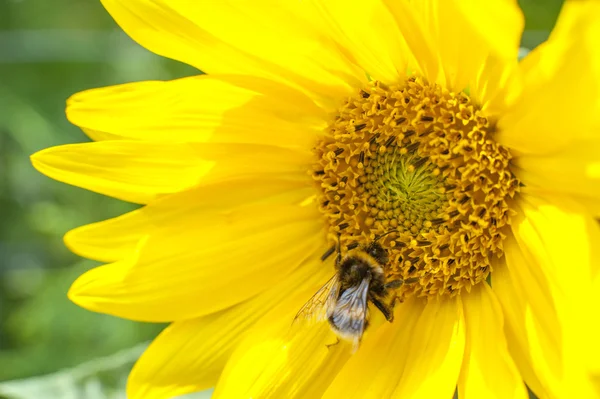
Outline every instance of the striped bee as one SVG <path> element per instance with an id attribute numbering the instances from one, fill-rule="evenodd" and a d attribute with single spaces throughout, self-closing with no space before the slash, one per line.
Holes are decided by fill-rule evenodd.
<path id="1" fill-rule="evenodd" d="M 369 310 L 368 303 L 371 302 L 385 317 L 388 321 L 392 322 L 395 297 L 390 301 L 390 290 L 397 288 L 406 283 L 412 283 L 418 279 L 386 281 L 384 269 L 389 260 L 387 252 L 378 242 L 382 237 L 396 231 L 392 230 L 378 236 L 369 244 L 365 246 L 353 244 L 348 247 L 349 251 L 342 257 L 339 242 L 337 248 L 337 257 L 335 263 L 336 273 L 299 311 L 295 319 L 307 318 L 327 319 L 332 329 L 339 338 L 353 342 L 355 350 L 358 348 L 364 332 L 368 325 L 369 319 Z M 320 258 L 324 260 L 336 251 L 336 247 L 333 247 Z"/>

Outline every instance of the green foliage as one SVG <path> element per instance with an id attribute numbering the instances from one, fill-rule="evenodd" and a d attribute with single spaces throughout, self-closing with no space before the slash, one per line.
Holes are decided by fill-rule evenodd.
<path id="1" fill-rule="evenodd" d="M 123 388 L 125 384 L 127 373 L 137 358 L 142 353 L 147 345 L 141 344 L 130 349 L 121 351 L 112 355 L 92 360 L 81 364 L 74 368 L 64 370 L 41 377 L 37 377 L 3 383 L 0 383 L 0 399 L 27 399 L 34 398 L 57 399 L 76 399 L 80 398 L 93 399 L 112 399 L 123 398 Z"/>
<path id="2" fill-rule="evenodd" d="M 91 267 L 91 263 L 72 265 L 81 260 L 66 249 L 62 242 L 62 235 L 73 227 L 117 216 L 136 207 L 128 204 L 54 181 L 38 173 L 31 165 L 28 155 L 50 146 L 86 141 L 86 136 L 76 127 L 69 124 L 64 115 L 65 100 L 73 93 L 90 88 L 146 79 L 169 79 L 197 73 L 194 69 L 147 52 L 122 33 L 98 1 L 62 0 L 29 0 L 25 1 L 0 1 L 0 365 L 0 381 L 48 373 L 149 340 L 161 329 L 161 325 L 145 325 L 85 311 L 69 302 L 66 293 L 71 282 L 86 269 Z"/>
<path id="3" fill-rule="evenodd" d="M 139 344 L 130 349 L 120 351 L 112 355 L 95 359 L 81 364 L 76 367 L 39 377 L 0 383 L 0 399 L 30 399 L 34 398 L 55 399 L 125 399 L 124 389 L 128 372 L 136 360 L 146 347 L 146 344 Z M 181 399 L 208 399 L 213 391 L 209 390 L 181 397 Z"/>
<path id="4" fill-rule="evenodd" d="M 526 24 L 522 39 L 522 46 L 531 50 L 547 39 L 559 13 L 564 0 L 519 0 L 519 3 L 526 17 Z"/>
<path id="5" fill-rule="evenodd" d="M 146 341 L 153 338 L 162 326 L 153 324 L 137 323 L 87 311 L 70 302 L 66 297 L 65 293 L 73 280 L 92 266 L 92 262 L 82 262 L 81 264 L 67 268 L 45 270 L 42 283 L 32 298 L 10 313 L 3 328 L 6 334 L 14 336 L 17 349 L 0 351 L 0 364 L 11 364 L 10 368 L 2 368 L 3 378 L 10 379 L 24 376 L 48 373 L 75 365 L 94 358 L 108 355 L 122 349 L 134 346 L 141 341 Z M 20 272 L 19 283 L 40 279 L 39 269 L 25 269 Z"/>

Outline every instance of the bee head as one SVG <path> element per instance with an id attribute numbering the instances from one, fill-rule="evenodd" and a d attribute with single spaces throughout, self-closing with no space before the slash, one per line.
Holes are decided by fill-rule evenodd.
<path id="1" fill-rule="evenodd" d="M 379 243 L 380 239 L 392 233 L 397 232 L 397 230 L 389 230 L 387 232 L 375 237 L 372 243 L 366 248 L 366 252 L 378 262 L 382 266 L 386 265 L 389 260 L 387 252 Z"/>
<path id="2" fill-rule="evenodd" d="M 369 245 L 366 249 L 367 254 L 373 258 L 382 266 L 388 264 L 388 256 L 387 252 L 379 243 L 374 241 Z"/>

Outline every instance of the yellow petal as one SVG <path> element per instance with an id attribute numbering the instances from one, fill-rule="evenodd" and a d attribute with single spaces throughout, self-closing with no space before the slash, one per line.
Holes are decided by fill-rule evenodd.
<path id="1" fill-rule="evenodd" d="M 142 237 L 149 233 L 154 229 L 154 225 L 143 214 L 145 207 L 108 220 L 90 224 L 76 228 L 70 231 L 65 235 L 64 240 L 67 247 L 73 252 L 83 257 L 103 262 L 114 262 L 125 258 L 132 255 Z"/>
<path id="2" fill-rule="evenodd" d="M 445 84 L 450 90 L 458 92 L 469 86 L 473 86 L 470 94 L 483 104 L 503 82 L 495 80 L 508 63 L 516 62 L 524 20 L 523 16 L 516 2 L 511 0 L 496 0 L 483 3 L 474 0 L 458 1 L 432 0 L 421 3 L 427 28 L 434 40 L 434 45 L 439 54 L 440 63 L 445 79 L 439 83 Z M 479 76 L 483 72 L 492 76 Z"/>
<path id="3" fill-rule="evenodd" d="M 451 397 L 455 390 L 462 361 L 465 342 L 463 310 L 457 299 L 443 301 L 432 301 L 425 305 L 419 300 L 411 300 L 397 306 L 394 323 L 384 325 L 365 339 L 360 349 L 348 362 L 336 378 L 324 396 L 328 399 L 339 398 L 436 398 Z"/>
<path id="4" fill-rule="evenodd" d="M 457 20 L 452 21 L 452 16 L 459 17 L 459 21 L 467 24 L 469 28 L 464 28 L 472 31 L 483 40 L 490 52 L 505 60 L 517 57 L 520 40 L 524 25 L 524 16 L 516 0 L 498 0 L 483 2 L 472 0 L 462 0 L 460 1 L 452 2 L 457 14 L 447 15 L 439 14 L 447 23 L 452 22 L 459 24 Z M 461 47 L 466 55 L 472 50 L 473 43 L 467 43 L 467 47 Z M 439 6 L 446 7 L 444 0 L 436 0 Z"/>
<path id="5" fill-rule="evenodd" d="M 423 75 L 429 82 L 438 82 L 438 77 L 440 72 L 440 68 L 438 56 L 434 40 L 429 31 L 425 19 L 425 14 L 418 8 L 421 3 L 418 4 L 407 1 L 383 0 L 394 18 L 402 35 L 416 62 L 415 70 Z"/>
<path id="6" fill-rule="evenodd" d="M 257 204 L 237 208 L 226 212 L 202 207 L 170 228 L 163 228 L 141 241 L 134 257 L 90 270 L 76 280 L 69 292 L 69 297 L 80 306 L 91 310 L 143 321 L 169 321 L 197 317 L 218 311 L 247 299 L 276 283 L 289 274 L 322 245 L 322 222 L 316 209 L 291 205 Z"/>
<path id="7" fill-rule="evenodd" d="M 598 396 L 600 397 L 600 346 L 592 346 L 588 352 L 587 367 L 589 371 L 590 379 L 596 390 Z M 600 334 L 600 321 L 596 318 L 590 317 L 592 318 L 588 318 L 589 324 L 587 328 L 588 336 L 592 338 L 597 338 Z M 600 302 L 600 276 L 596 276 L 594 283 L 592 297 L 592 301 L 597 307 Z"/>
<path id="8" fill-rule="evenodd" d="M 127 390 L 129 399 L 165 399 L 184 394 L 209 388 L 215 385 L 228 359 L 243 339 L 246 333 L 259 320 L 279 304 L 293 301 L 294 306 L 299 306 L 292 293 L 316 290 L 319 282 L 324 279 L 327 271 L 316 255 L 308 263 L 262 293 L 229 309 L 200 318 L 175 322 L 165 329 L 153 342 L 137 362 L 129 377 Z M 288 328 L 291 323 L 291 318 L 282 318 L 281 322 Z M 240 388 L 240 381 L 234 380 L 234 388 Z M 244 370 L 244 375 L 248 377 L 248 370 Z"/>
<path id="9" fill-rule="evenodd" d="M 215 384 L 222 368 L 231 351 L 230 345 L 236 345 L 238 335 L 254 322 L 253 313 L 243 313 L 236 311 L 237 307 L 196 319 L 174 322 L 155 339 L 136 363 L 128 377 L 127 397 L 131 399 L 137 398 L 152 399 L 172 398 L 177 396 L 210 388 Z M 230 331 L 236 334 L 226 341 Z"/>
<path id="10" fill-rule="evenodd" d="M 447 26 L 440 26 L 442 61 L 446 74 L 458 91 L 465 82 L 470 86 L 470 95 L 490 115 L 497 114 L 504 109 L 507 96 L 506 92 L 509 81 L 517 64 L 519 46 L 524 26 L 524 16 L 516 0 L 498 0 L 482 2 L 475 0 L 453 1 L 436 0 L 440 6 L 439 17 Z"/>
<path id="11" fill-rule="evenodd" d="M 600 202 L 600 140 L 579 140 L 569 144 L 550 154 L 544 155 L 531 154 L 516 158 L 514 163 L 517 168 L 514 172 L 525 185 L 545 190 L 585 197 Z"/>
<path id="12" fill-rule="evenodd" d="M 184 144 L 160 144 L 124 141 L 104 141 L 102 142 L 66 145 L 45 149 L 31 156 L 31 160 L 37 170 L 56 180 L 127 201 L 144 204 L 170 193 L 181 191 L 194 186 L 206 172 L 211 169 L 213 162 L 205 161 L 200 158 L 191 146 Z"/>
<path id="13" fill-rule="evenodd" d="M 202 3 L 183 1 L 151 0 L 102 0 L 103 4 L 116 21 L 134 40 L 155 53 L 190 64 L 207 73 L 238 74 L 263 77 L 287 83 L 303 89 L 324 101 L 345 96 L 352 86 L 357 86 L 362 74 L 344 58 L 335 42 L 328 37 L 327 32 L 319 31 L 311 20 L 319 16 L 306 2 L 292 2 L 268 1 L 258 6 L 252 2 L 217 1 Z"/>
<path id="14" fill-rule="evenodd" d="M 516 2 L 511 0 L 495 0 L 490 2 L 430 0 L 414 2 L 386 0 L 386 3 L 394 15 L 407 43 L 428 80 L 441 84 L 451 90 L 459 92 L 470 86 L 472 96 L 481 104 L 485 106 L 497 93 L 509 75 L 506 72 L 508 65 L 516 63 L 520 37 L 524 22 L 523 16 Z"/>
<path id="15" fill-rule="evenodd" d="M 351 347 L 339 344 L 329 348 L 327 346 L 335 343 L 335 339 L 326 323 L 316 325 L 300 334 L 295 334 L 290 337 L 287 333 L 294 312 L 277 313 L 281 320 L 275 321 L 268 326 L 252 331 L 236 351 L 225 369 L 212 397 L 216 399 L 257 398 L 317 398 L 325 390 L 329 382 L 351 354 Z"/>
<path id="16" fill-rule="evenodd" d="M 553 197 L 548 200 L 522 195 L 523 199 L 519 203 L 519 215 L 513 222 L 513 230 L 516 239 L 509 237 L 505 243 L 506 267 L 494 272 L 492 285 L 502 305 L 506 318 L 510 350 L 526 381 L 538 396 L 565 397 L 587 397 L 592 390 L 585 371 L 586 354 L 590 346 L 597 347 L 596 341 L 582 330 L 588 329 L 589 314 L 595 311 L 596 304 L 590 301 L 592 289 L 592 277 L 598 269 L 600 258 L 597 243 L 600 239 L 600 230 L 594 221 L 585 214 L 577 212 L 578 204 L 565 198 Z M 532 371 L 536 381 L 530 381 Z"/>
<path id="17" fill-rule="evenodd" d="M 202 178 L 202 183 L 229 180 L 233 178 L 253 178 L 261 179 L 274 176 L 280 176 L 288 180 L 294 180 L 301 184 L 312 185 L 312 180 L 307 173 L 313 163 L 315 157 L 309 146 L 302 148 L 284 148 L 270 145 L 227 143 L 194 143 L 190 144 L 199 158 L 214 163 L 214 167 Z"/>
<path id="18" fill-rule="evenodd" d="M 502 310 L 493 293 L 487 283 L 481 283 L 467 295 L 463 295 L 463 300 L 466 328 L 466 346 L 462 369 L 458 385 L 458 393 L 460 398 L 467 399 L 477 398 L 520 399 L 527 399 L 528 397 L 522 377 L 508 351 L 504 331 Z"/>
<path id="19" fill-rule="evenodd" d="M 596 332 L 600 330 L 600 323 L 598 319 L 590 316 L 600 305 L 600 297 L 597 293 L 597 282 L 600 276 L 600 249 L 597 244 L 600 240 L 600 228 L 596 219 L 590 216 L 585 207 L 567 197 L 555 195 L 542 196 L 526 196 L 520 204 L 525 219 L 514 232 L 520 247 L 534 259 L 541 267 L 548 280 L 556 286 L 553 294 L 556 308 L 563 327 L 563 341 L 565 345 L 565 366 L 572 374 L 564 376 L 564 385 L 559 387 L 565 391 L 576 385 L 583 398 L 593 391 L 581 367 L 590 364 L 597 364 L 598 360 L 594 355 L 600 353 L 600 347 Z"/>
<path id="20" fill-rule="evenodd" d="M 161 229 L 177 235 L 183 224 L 195 223 L 200 225 L 214 213 L 223 213 L 242 206 L 254 203 L 264 203 L 276 205 L 289 204 L 299 204 L 315 192 L 312 185 L 308 186 L 306 182 L 291 179 L 286 175 L 271 174 L 263 176 L 259 179 L 250 177 L 243 177 L 221 181 L 204 183 L 195 188 L 158 199 L 142 208 L 114 218 L 74 229 L 65 235 L 65 244 L 75 253 L 88 258 L 106 262 L 113 262 L 133 255 L 140 238 L 158 233 Z"/>
<path id="21" fill-rule="evenodd" d="M 327 115 L 302 93 L 280 84 L 253 77 L 200 75 L 193 77 L 164 82 L 153 81 L 133 83 L 85 91 L 74 95 L 67 101 L 67 117 L 74 124 L 80 127 L 94 139 L 112 139 L 119 138 L 165 142 L 203 142 L 208 141 L 271 144 L 286 147 L 298 146 L 309 149 L 313 142 L 312 130 L 322 128 Z"/>
<path id="22" fill-rule="evenodd" d="M 492 277 L 492 288 L 501 305 L 504 317 L 505 325 L 505 334 L 508 347 L 511 356 L 517 366 L 524 381 L 531 390 L 540 398 L 546 398 L 550 397 L 546 388 L 537 376 L 527 345 L 527 340 L 525 337 L 525 325 L 521 324 L 524 317 L 524 310 L 525 304 L 522 299 L 518 298 L 521 293 L 522 287 L 516 288 L 513 283 L 513 278 L 509 273 L 505 256 L 501 259 L 492 258 L 492 266 L 494 271 Z"/>
<path id="23" fill-rule="evenodd" d="M 600 219 L 600 200 L 593 198 L 582 196 L 574 196 L 575 199 L 586 209 L 589 214 L 593 216 L 597 219 Z"/>
<path id="24" fill-rule="evenodd" d="M 499 121 L 497 140 L 506 146 L 524 153 L 543 154 L 558 150 L 576 140 L 598 137 L 600 121 L 600 54 L 597 50 L 600 46 L 600 3 L 593 1 L 567 1 L 558 21 L 556 30 L 547 42 L 541 45 L 529 54 L 520 64 L 521 82 L 522 90 Z"/>
<path id="25" fill-rule="evenodd" d="M 423 301 L 409 300 L 395 308 L 394 322 L 384 324 L 378 328 L 375 324 L 367 331 L 359 349 L 349 360 L 345 366 L 335 379 L 323 397 L 327 399 L 342 398 L 375 398 L 390 397 L 402 375 L 407 359 L 406 355 L 411 339 L 416 333 L 415 326 L 425 306 Z"/>
<path id="26" fill-rule="evenodd" d="M 322 1 L 315 1 L 317 7 L 323 15 L 326 25 L 337 42 L 343 46 L 362 68 L 372 79 L 389 83 L 396 83 L 406 75 L 408 62 L 411 55 L 394 19 L 381 0 L 365 0 L 358 2 L 349 2 L 344 0 Z"/>
<path id="27" fill-rule="evenodd" d="M 238 346 L 228 362 L 216 387 L 213 398 L 217 399 L 232 398 L 319 398 L 352 352 L 348 344 L 342 343 L 327 347 L 337 341 L 327 322 L 308 324 L 292 324 L 295 314 L 301 307 L 333 273 L 333 267 L 323 264 L 320 259 L 314 258 L 313 276 L 305 275 L 300 279 L 290 280 L 290 285 L 286 287 L 287 297 L 281 300 L 271 302 L 268 306 L 272 309 L 264 318 L 259 321 Z"/>
<path id="28" fill-rule="evenodd" d="M 464 353 L 465 343 L 465 322 L 461 303 L 459 298 L 429 301 L 420 317 L 414 330 L 415 334 L 412 338 L 406 353 L 407 358 L 402 377 L 392 397 L 397 398 L 434 398 L 451 397 L 455 390 L 460 371 Z"/>
<path id="29" fill-rule="evenodd" d="M 520 248 L 532 257 L 528 259 L 533 261 L 540 266 L 552 284 L 557 284 L 567 296 L 576 295 L 583 295 L 589 293 L 593 279 L 600 270 L 600 248 L 597 244 L 600 240 L 600 228 L 594 219 L 588 215 L 578 203 L 565 196 L 553 195 L 540 196 L 522 194 L 516 208 L 519 214 L 512 223 L 512 229 Z M 577 297 L 570 297 L 571 300 L 581 299 Z"/>
<path id="30" fill-rule="evenodd" d="M 567 324 L 573 322 L 564 312 L 557 309 L 560 305 L 552 301 L 552 297 L 543 286 L 544 282 L 540 283 L 535 281 L 535 277 L 530 274 L 533 268 L 524 260 L 521 253 L 507 258 L 507 264 L 513 267 L 501 268 L 494 272 L 492 285 L 502 306 L 506 321 L 506 335 L 510 352 L 525 381 L 532 391 L 539 397 L 559 398 L 566 397 L 596 397 L 590 394 L 594 390 L 588 381 L 584 355 L 576 346 L 575 340 L 581 340 L 582 336 L 569 331 Z M 518 252 L 517 244 L 508 242 L 505 249 L 514 253 Z M 527 277 L 526 282 L 520 279 Z M 522 268 L 521 272 L 513 272 Z"/>

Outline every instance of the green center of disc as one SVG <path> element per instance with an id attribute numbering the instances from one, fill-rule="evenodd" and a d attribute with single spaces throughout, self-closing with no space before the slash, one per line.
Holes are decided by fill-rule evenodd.
<path id="1" fill-rule="evenodd" d="M 371 184 L 367 184 L 371 197 L 376 200 L 371 204 L 383 212 L 378 212 L 378 216 L 404 216 L 400 218 L 413 223 L 421 223 L 428 219 L 438 216 L 440 210 L 447 201 L 446 193 L 443 180 L 439 169 L 425 158 L 418 156 L 416 152 L 401 154 L 397 147 L 392 147 L 379 154 L 369 165 L 367 172 L 368 179 Z"/>

